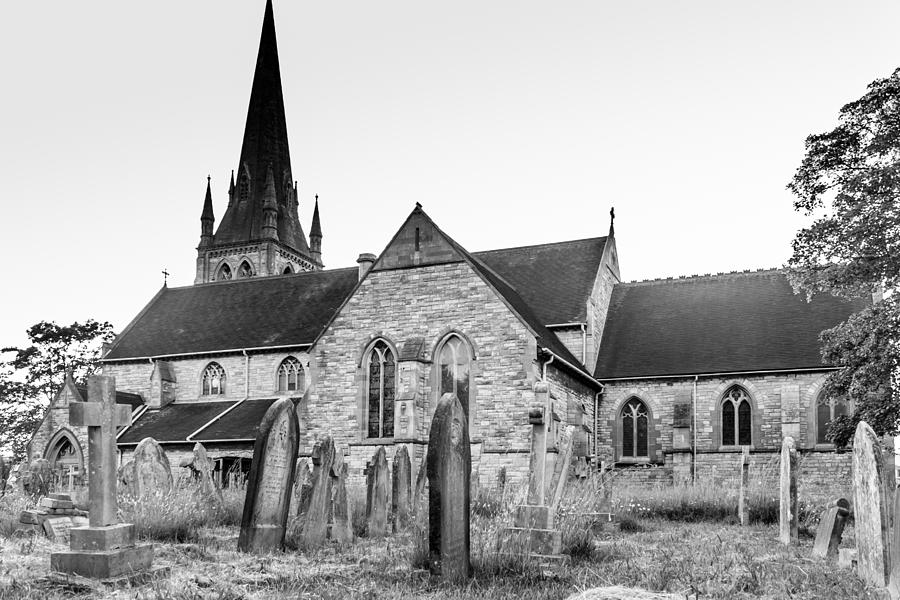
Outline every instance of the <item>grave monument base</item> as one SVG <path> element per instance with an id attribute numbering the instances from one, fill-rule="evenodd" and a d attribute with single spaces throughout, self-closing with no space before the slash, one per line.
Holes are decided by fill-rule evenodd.
<path id="1" fill-rule="evenodd" d="M 268 524 L 259 524 L 245 528 L 241 532 L 241 538 L 239 542 L 239 549 L 244 552 L 254 553 L 258 554 L 271 552 L 282 548 L 283 542 L 285 535 L 285 528 L 276 525 Z"/>
<path id="2" fill-rule="evenodd" d="M 120 576 L 100 579 L 84 577 L 76 574 L 56 572 L 52 572 L 47 576 L 50 582 L 70 588 L 82 588 L 95 590 L 99 592 L 107 588 L 131 588 L 144 585 L 156 579 L 168 577 L 171 570 L 169 566 L 159 566 L 152 569 Z"/>
<path id="3" fill-rule="evenodd" d="M 150 544 L 112 550 L 100 551 L 66 551 L 51 554 L 51 570 L 60 573 L 70 573 L 90 578 L 103 579 L 112 578 L 127 574 L 146 570 L 151 567 L 154 547 Z"/>

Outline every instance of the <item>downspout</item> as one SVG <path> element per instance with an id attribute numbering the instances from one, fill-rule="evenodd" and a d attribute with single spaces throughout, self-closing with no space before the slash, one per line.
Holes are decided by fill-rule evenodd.
<path id="1" fill-rule="evenodd" d="M 697 449 L 697 386 L 699 375 L 695 375 L 694 378 L 692 394 L 692 411 L 693 415 L 692 440 L 692 484 L 696 483 L 696 471 Z"/>
<path id="2" fill-rule="evenodd" d="M 247 349 L 243 349 L 242 352 L 245 358 L 245 390 L 244 399 L 249 398 L 249 355 Z"/>
<path id="3" fill-rule="evenodd" d="M 547 383 L 547 366 L 553 362 L 556 357 L 555 354 L 550 353 L 550 357 L 547 361 L 542 364 L 542 380 Z"/>
<path id="4" fill-rule="evenodd" d="M 580 325 L 582 333 L 582 361 L 583 365 L 587 366 L 586 359 L 587 359 L 586 352 L 586 323 L 581 323 Z"/>
<path id="5" fill-rule="evenodd" d="M 595 468 L 600 469 L 599 450 L 599 408 L 605 389 L 605 385 L 600 382 L 601 391 L 595 393 L 594 400 L 594 446 Z"/>

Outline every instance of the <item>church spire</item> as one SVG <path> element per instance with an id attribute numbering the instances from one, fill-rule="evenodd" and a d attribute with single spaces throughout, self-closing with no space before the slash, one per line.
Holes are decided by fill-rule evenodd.
<path id="1" fill-rule="evenodd" d="M 262 235 L 264 238 L 278 240 L 277 221 L 277 214 L 278 208 L 272 166 L 268 165 L 265 183 L 263 209 L 264 220 L 262 230 Z"/>
<path id="2" fill-rule="evenodd" d="M 200 247 L 207 246 L 212 242 L 213 236 L 214 215 L 213 211 L 211 193 L 211 179 L 209 175 L 207 178 L 207 188 L 200 220 L 201 220 L 201 232 Z"/>
<path id="3" fill-rule="evenodd" d="M 277 234 L 281 243 L 304 255 L 309 255 L 309 247 L 299 221 L 297 206 L 293 201 L 292 174 L 272 1 L 267 0 L 265 9 L 258 53 L 248 108 L 233 203 L 228 208 L 215 235 L 216 245 L 261 239 L 266 225 L 264 206 L 267 184 L 267 170 L 271 166 L 277 209 Z"/>
<path id="4" fill-rule="evenodd" d="M 315 197 L 315 204 L 313 217 L 310 232 L 310 238 L 311 257 L 320 264 L 322 264 L 321 257 L 321 249 L 322 233 L 320 223 L 318 200 L 318 194 Z"/>

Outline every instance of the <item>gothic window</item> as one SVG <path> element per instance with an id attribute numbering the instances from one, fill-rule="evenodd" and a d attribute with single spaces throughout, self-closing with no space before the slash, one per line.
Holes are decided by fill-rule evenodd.
<path id="1" fill-rule="evenodd" d="M 227 263 L 223 263 L 219 270 L 217 275 L 214 279 L 220 281 L 232 279 L 232 273 L 231 269 Z"/>
<path id="2" fill-rule="evenodd" d="M 202 395 L 206 396 L 213 395 L 221 395 L 225 393 L 225 389 L 226 375 L 225 371 L 221 365 L 215 362 L 211 362 L 204 370 L 202 376 Z"/>
<path id="3" fill-rule="evenodd" d="M 447 393 L 454 393 L 460 401 L 467 416 L 469 415 L 470 387 L 470 350 L 468 344 L 457 335 L 451 335 L 444 342 L 439 352 L 440 384 L 440 395 Z"/>
<path id="4" fill-rule="evenodd" d="M 305 391 L 305 373 L 303 367 L 298 359 L 290 355 L 282 361 L 278 369 L 277 376 L 277 387 L 278 391 L 297 391 L 301 392 Z"/>
<path id="5" fill-rule="evenodd" d="M 739 386 L 732 386 L 725 394 L 722 401 L 721 413 L 722 429 L 722 445 L 726 446 L 745 445 L 751 445 L 752 435 L 752 410 L 749 396 L 745 390 Z"/>
<path id="6" fill-rule="evenodd" d="M 850 404 L 846 399 L 840 398 L 830 398 L 823 394 L 819 396 L 816 405 L 816 444 L 827 444 L 831 443 L 827 438 L 828 429 L 832 420 L 839 416 L 845 416 L 850 414 Z"/>
<path id="7" fill-rule="evenodd" d="M 293 272 L 291 265 L 288 264 L 284 269 L 282 274 L 292 274 Z"/>
<path id="8" fill-rule="evenodd" d="M 646 406 L 638 398 L 632 398 L 623 407 L 621 416 L 622 446 L 622 457 L 635 458 L 649 458 L 649 416 Z"/>
<path id="9" fill-rule="evenodd" d="M 248 262 L 249 261 L 243 260 L 238 269 L 238 278 L 248 278 L 253 276 L 252 268 Z"/>
<path id="10" fill-rule="evenodd" d="M 366 361 L 367 436 L 373 438 L 392 437 L 394 433 L 394 405 L 396 389 L 396 376 L 397 368 L 395 356 L 390 347 L 383 340 L 379 340 L 370 348 Z"/>

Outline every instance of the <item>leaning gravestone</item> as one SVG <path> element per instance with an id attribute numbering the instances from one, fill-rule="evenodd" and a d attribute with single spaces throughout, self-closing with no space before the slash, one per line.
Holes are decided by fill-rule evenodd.
<path id="1" fill-rule="evenodd" d="M 887 585 L 890 571 L 889 552 L 890 531 L 888 518 L 889 510 L 884 482 L 884 460 L 878 436 L 866 422 L 862 421 L 858 425 L 853 439 L 852 464 L 855 528 L 855 535 L 857 550 L 857 569 L 859 577 L 867 584 L 882 588 Z"/>
<path id="2" fill-rule="evenodd" d="M 313 548 L 323 544 L 327 537 L 328 522 L 332 495 L 332 470 L 335 459 L 336 452 L 332 437 L 327 435 L 315 443 L 312 454 L 313 471 L 312 476 L 312 487 L 307 505 L 302 533 L 303 545 L 307 548 Z"/>
<path id="3" fill-rule="evenodd" d="M 391 507 L 393 526 L 395 532 L 400 530 L 407 525 L 410 514 L 410 506 L 412 490 L 411 471 L 411 464 L 408 450 L 406 446 L 401 446 L 395 453 L 393 458 L 392 481 L 392 498 Z"/>
<path id="4" fill-rule="evenodd" d="M 749 526 L 749 504 L 748 500 L 749 488 L 749 448 L 744 446 L 741 456 L 741 467 L 739 497 L 739 508 L 738 506 L 739 521 L 742 526 Z"/>
<path id="5" fill-rule="evenodd" d="M 214 468 L 214 464 L 208 457 L 207 451 L 201 443 L 197 442 L 193 448 L 191 458 L 183 460 L 179 466 L 188 468 L 199 482 L 200 492 L 204 497 L 211 499 L 216 499 L 221 504 L 223 500 L 222 492 L 212 475 Z"/>
<path id="6" fill-rule="evenodd" d="M 432 571 L 452 580 L 457 580 L 469 577 L 471 572 L 470 557 L 470 484 L 471 462 L 467 417 L 460 402 L 454 394 L 448 393 L 443 395 L 436 407 L 430 430 L 426 461 L 429 485 L 429 560 Z"/>
<path id="7" fill-rule="evenodd" d="M 797 473 L 799 463 L 794 441 L 792 437 L 787 437 L 783 439 L 781 454 L 780 483 L 779 532 L 779 541 L 786 545 L 799 545 L 799 538 L 797 492 Z"/>
<path id="8" fill-rule="evenodd" d="M 313 488 L 312 481 L 312 472 L 310 471 L 308 459 L 304 457 L 298 459 L 295 469 L 294 494 L 295 512 L 297 516 L 304 516 L 308 510 Z"/>
<path id="9" fill-rule="evenodd" d="M 386 535 L 387 529 L 388 506 L 390 494 L 389 472 L 386 454 L 384 447 L 380 445 L 366 467 L 367 495 L 366 510 L 367 537 L 374 538 Z"/>
<path id="10" fill-rule="evenodd" d="M 134 578 L 146 573 L 152 563 L 153 545 L 134 545 L 134 525 L 117 522 L 116 472 L 117 450 L 115 437 L 118 427 L 131 424 L 131 407 L 115 403 L 115 379 L 111 377 L 93 376 L 88 379 L 88 402 L 72 402 L 69 406 L 69 421 L 71 425 L 88 427 L 89 479 L 89 526 L 70 528 L 70 551 L 50 554 L 51 571 L 64 574 L 72 574 L 99 579 Z"/>
<path id="11" fill-rule="evenodd" d="M 283 548 L 290 505 L 291 485 L 293 480 L 299 441 L 299 429 L 293 400 L 284 397 L 270 406 L 259 425 L 255 442 L 253 459 L 249 476 L 237 549 L 246 552 L 264 553 Z"/>
<path id="12" fill-rule="evenodd" d="M 132 481 L 130 492 L 139 499 L 151 494 L 171 491 L 173 484 L 173 480 L 170 463 L 165 452 L 155 439 L 149 437 L 144 439 L 137 445 L 130 462 L 131 477 L 126 477 Z"/>
<path id="13" fill-rule="evenodd" d="M 826 509 L 820 521 L 815 540 L 812 555 L 820 558 L 837 558 L 843 531 L 850 507 L 849 502 L 845 499 L 841 498 L 832 502 Z"/>

